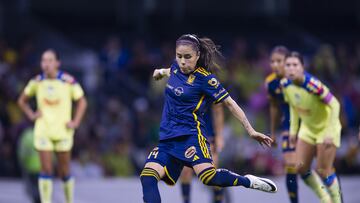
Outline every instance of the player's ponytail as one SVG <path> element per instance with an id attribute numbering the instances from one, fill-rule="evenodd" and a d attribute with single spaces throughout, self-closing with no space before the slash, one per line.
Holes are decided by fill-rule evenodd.
<path id="1" fill-rule="evenodd" d="M 202 67 L 212 72 L 215 72 L 220 69 L 223 56 L 221 52 L 219 50 L 220 46 L 215 44 L 211 39 L 206 37 L 202 38 L 198 38 L 196 35 L 192 34 L 185 34 L 187 35 L 182 35 L 176 42 L 176 46 L 177 46 L 181 44 L 189 44 L 193 47 L 195 51 L 199 52 L 200 56 L 198 61 L 197 64 L 198 67 Z"/>
<path id="2" fill-rule="evenodd" d="M 219 51 L 220 47 L 221 46 L 217 45 L 209 38 L 203 37 L 205 38 L 199 38 L 200 44 L 200 57 L 198 61 L 198 65 L 213 72 L 215 72 L 220 68 L 223 57 L 222 53 Z"/>

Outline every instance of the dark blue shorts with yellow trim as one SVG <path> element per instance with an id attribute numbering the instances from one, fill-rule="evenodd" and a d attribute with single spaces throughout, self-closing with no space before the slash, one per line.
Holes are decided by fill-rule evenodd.
<path id="1" fill-rule="evenodd" d="M 158 147 L 155 147 L 150 153 L 145 163 L 154 162 L 158 163 L 164 167 L 165 171 L 165 176 L 161 179 L 169 185 L 174 185 L 179 177 L 184 166 L 191 167 L 198 164 L 203 163 L 213 163 L 212 158 L 210 154 L 210 146 L 207 140 L 203 136 L 187 135 L 159 141 Z"/>

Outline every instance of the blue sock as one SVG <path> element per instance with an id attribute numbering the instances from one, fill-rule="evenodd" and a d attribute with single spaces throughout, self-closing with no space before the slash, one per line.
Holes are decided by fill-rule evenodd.
<path id="1" fill-rule="evenodd" d="M 296 174 L 288 173 L 286 175 L 286 184 L 288 192 L 288 193 L 290 200 L 291 203 L 298 203 L 298 191 L 297 176 Z"/>
<path id="2" fill-rule="evenodd" d="M 250 187 L 250 181 L 248 178 L 239 175 L 226 169 L 216 169 L 213 167 L 209 167 L 198 174 L 199 179 L 206 185 L 213 186 L 225 187 L 232 186 L 240 186 L 240 185 L 245 187 L 248 188 Z"/>
<path id="3" fill-rule="evenodd" d="M 190 183 L 182 183 L 181 186 L 183 201 L 185 203 L 190 203 L 190 191 L 191 187 Z"/>
<path id="4" fill-rule="evenodd" d="M 220 187 L 214 187 L 213 190 L 213 203 L 221 203 L 223 200 L 223 191 L 224 189 Z"/>
<path id="5" fill-rule="evenodd" d="M 142 184 L 143 196 L 143 201 L 147 203 L 161 203 L 161 200 L 159 191 L 158 186 L 158 182 L 160 179 L 158 172 L 151 168 L 144 168 L 140 176 L 141 184 Z"/>
<path id="6" fill-rule="evenodd" d="M 326 178 L 324 179 L 323 180 L 324 184 L 328 187 L 331 186 L 334 181 L 335 181 L 336 177 L 336 173 L 334 173 L 332 174 Z"/>

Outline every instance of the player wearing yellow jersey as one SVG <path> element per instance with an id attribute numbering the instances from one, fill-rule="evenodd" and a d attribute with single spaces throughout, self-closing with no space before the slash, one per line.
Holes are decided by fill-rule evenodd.
<path id="1" fill-rule="evenodd" d="M 333 164 L 335 157 L 337 148 L 340 146 L 341 126 L 339 118 L 340 104 L 326 86 L 313 76 L 304 71 L 304 64 L 302 56 L 296 52 L 292 52 L 286 56 L 285 65 L 285 71 L 286 77 L 281 81 L 285 98 L 290 107 L 290 136 L 291 144 L 296 144 L 297 165 L 297 169 L 306 184 L 311 187 L 321 200 L 321 202 L 331 203 L 338 203 L 342 202 L 342 198 L 338 179 L 334 170 Z M 310 171 L 311 163 L 316 154 L 317 159 L 316 171 L 322 179 L 323 183 L 315 173 Z M 298 140 L 296 141 L 296 135 L 298 135 Z"/>
<path id="2" fill-rule="evenodd" d="M 64 183 L 65 198 L 67 203 L 73 203 L 74 180 L 70 175 L 69 167 L 71 158 L 71 149 L 73 145 L 73 139 L 74 131 L 79 125 L 85 112 L 87 104 L 83 91 L 81 87 L 72 76 L 59 70 L 60 62 L 57 53 L 53 50 L 47 50 L 42 54 L 41 63 L 42 73 L 29 81 L 23 92 L 19 98 L 18 103 L 20 107 L 30 120 L 35 121 L 34 136 L 34 146 L 39 152 L 41 163 L 41 174 L 39 177 L 39 189 L 42 203 L 50 203 L 52 198 L 52 176 L 53 172 L 52 157 L 53 150 L 56 154 L 58 163 L 58 172 Z M 31 108 L 28 102 L 31 97 L 36 97 L 37 108 L 36 112 Z M 72 120 L 72 101 L 76 101 L 76 111 Z"/>

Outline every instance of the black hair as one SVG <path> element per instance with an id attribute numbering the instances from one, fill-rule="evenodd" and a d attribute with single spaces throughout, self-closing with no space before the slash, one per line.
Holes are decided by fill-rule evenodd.
<path id="1" fill-rule="evenodd" d="M 272 49 L 271 54 L 271 55 L 275 53 L 278 53 L 285 56 L 289 54 L 289 51 L 285 46 L 279 45 L 277 46 L 276 46 Z"/>
<path id="2" fill-rule="evenodd" d="M 55 49 L 50 48 L 48 49 L 47 49 L 42 53 L 49 52 L 53 53 L 57 61 L 58 60 L 59 62 L 60 58 L 60 57 L 58 53 Z"/>
<path id="3" fill-rule="evenodd" d="M 179 45 L 183 44 L 187 44 L 192 46 L 195 51 L 199 52 L 200 56 L 198 62 L 197 61 L 197 66 L 202 67 L 208 70 L 213 72 L 219 69 L 220 69 L 221 58 L 222 59 L 223 59 L 223 55 L 222 54 L 219 50 L 220 46 L 215 44 L 211 39 L 206 37 L 200 38 L 193 34 L 186 34 L 179 37 L 176 41 L 176 47 Z"/>
<path id="4" fill-rule="evenodd" d="M 293 51 L 289 53 L 285 56 L 285 60 L 286 59 L 291 57 L 298 58 L 300 62 L 304 67 L 304 59 L 302 55 L 298 52 L 294 51 Z"/>

